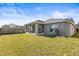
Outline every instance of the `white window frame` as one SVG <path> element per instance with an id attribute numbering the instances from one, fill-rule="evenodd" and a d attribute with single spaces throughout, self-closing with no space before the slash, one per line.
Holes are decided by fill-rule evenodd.
<path id="1" fill-rule="evenodd" d="M 51 29 L 58 28 L 58 24 L 52 24 L 50 25 Z"/>

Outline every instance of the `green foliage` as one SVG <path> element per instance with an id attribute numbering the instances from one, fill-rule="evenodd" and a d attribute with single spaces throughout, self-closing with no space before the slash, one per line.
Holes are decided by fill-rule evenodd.
<path id="1" fill-rule="evenodd" d="M 79 33 L 75 33 L 72 37 L 79 38 Z"/>

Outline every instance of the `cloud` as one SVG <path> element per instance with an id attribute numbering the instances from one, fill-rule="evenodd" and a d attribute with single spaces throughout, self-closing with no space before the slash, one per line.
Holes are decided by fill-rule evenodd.
<path id="1" fill-rule="evenodd" d="M 16 7 L 18 8 L 10 7 L 12 8 L 5 7 L 3 8 L 1 8 L 0 11 L 0 26 L 4 25 L 5 24 L 14 23 L 18 25 L 23 25 L 35 19 L 34 17 L 27 15 L 23 9 Z M 26 11 L 27 13 L 27 10 Z"/>
<path id="2" fill-rule="evenodd" d="M 25 10 L 22 9 L 17 7 L 16 10 L 19 14 L 25 14 Z M 27 13 L 27 10 L 26 11 Z"/>
<path id="3" fill-rule="evenodd" d="M 68 17 L 68 13 L 62 13 L 57 11 L 55 12 L 51 15 L 55 18 L 64 18 Z"/>
<path id="4" fill-rule="evenodd" d="M 57 11 L 52 14 L 53 18 L 54 16 L 57 17 L 55 16 L 63 18 L 67 17 L 65 18 L 70 17 L 74 17 L 79 16 L 79 10 L 78 12 L 79 9 L 71 9 L 65 12 L 61 12 Z"/>
<path id="5" fill-rule="evenodd" d="M 3 7 L 3 8 L 0 8 L 0 25 L 8 24 L 8 23 L 14 23 L 18 25 L 24 25 L 24 24 L 28 23 L 34 20 L 45 20 L 49 18 L 68 18 L 68 17 L 71 17 L 74 18 L 77 23 L 79 21 L 79 9 L 70 9 L 64 12 L 61 12 L 59 9 L 58 11 L 54 11 L 52 10 L 52 11 L 48 11 L 44 9 L 42 7 L 35 7 L 35 9 L 34 8 L 35 12 L 32 12 L 33 13 L 29 12 L 30 10 L 25 8 L 20 8 L 20 7 Z M 8 4 L 7 6 L 10 6 L 10 4 Z M 14 4 L 12 4 L 11 6 L 14 6 Z M 32 10 L 31 11 L 32 11 Z M 44 10 L 45 10 L 45 11 Z M 41 12 L 42 11 L 42 12 Z M 35 13 L 36 12 L 36 13 Z"/>
<path id="6" fill-rule="evenodd" d="M 75 23 L 79 22 L 79 9 L 71 9 L 64 12 L 56 11 L 55 11 L 51 13 L 49 17 L 52 18 L 75 18 L 73 19 L 77 22 Z"/>
<path id="7" fill-rule="evenodd" d="M 35 10 L 38 11 L 42 11 L 43 8 L 41 7 L 35 7 Z"/>
<path id="8" fill-rule="evenodd" d="M 14 17 L 16 18 L 19 17 L 17 18 L 21 17 L 25 17 L 26 15 L 24 11 L 25 10 L 23 10 L 20 8 L 9 8 L 5 7 L 7 8 L 2 8 L 0 11 L 0 17 L 2 15 L 4 17 L 10 17 L 8 18 Z"/>
<path id="9" fill-rule="evenodd" d="M 56 11 L 54 12 L 53 12 L 51 16 L 55 18 L 65 18 L 72 17 L 74 13 L 70 12 L 62 12 Z"/>

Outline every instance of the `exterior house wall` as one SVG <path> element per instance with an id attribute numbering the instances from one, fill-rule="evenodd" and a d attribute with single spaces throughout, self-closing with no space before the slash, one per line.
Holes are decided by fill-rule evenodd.
<path id="1" fill-rule="evenodd" d="M 70 33 L 71 37 L 75 32 L 76 34 L 76 29 L 71 23 L 70 26 Z"/>
<path id="2" fill-rule="evenodd" d="M 58 25 L 58 29 L 59 29 L 60 36 L 69 36 L 73 35 L 75 31 L 74 30 L 74 26 L 73 25 L 69 23 L 64 22 L 62 23 L 54 23 Z M 44 26 L 44 33 L 48 35 L 52 35 L 52 32 L 50 32 L 50 26 L 53 24 L 47 24 L 45 25 Z"/>
<path id="3" fill-rule="evenodd" d="M 52 20 L 51 23 L 50 22 L 44 23 L 44 24 L 43 23 L 39 23 L 37 22 L 37 23 L 32 23 L 26 26 L 26 30 L 27 32 L 31 32 L 32 33 L 33 32 L 33 33 L 36 33 L 38 36 L 39 34 L 44 33 L 45 35 L 54 35 L 55 34 L 55 35 L 57 34 L 61 36 L 72 36 L 76 32 L 75 30 L 76 30 L 76 27 L 74 26 L 74 24 L 71 23 L 66 21 L 62 21 L 62 22 L 53 22 Z M 32 26 L 32 27 L 31 27 Z M 55 28 L 55 29 L 54 28 Z M 56 29 L 57 28 L 57 29 Z M 56 31 L 57 30 L 57 31 Z"/>
<path id="4" fill-rule="evenodd" d="M 38 32 L 39 24 L 35 24 L 35 32 L 38 36 L 39 34 L 39 30 Z"/>
<path id="5" fill-rule="evenodd" d="M 44 27 L 44 33 L 47 35 L 51 35 L 50 28 L 50 24 L 45 24 Z"/>
<path id="6" fill-rule="evenodd" d="M 44 33 L 47 35 L 53 35 L 52 31 L 51 33 L 50 30 L 51 25 L 54 25 L 52 24 L 45 24 L 44 27 Z M 59 29 L 59 27 L 57 26 L 55 27 Z M 58 23 L 55 25 L 60 25 Z"/>
<path id="7" fill-rule="evenodd" d="M 59 27 L 60 36 L 70 36 L 70 24 L 68 23 L 59 23 L 58 27 Z"/>

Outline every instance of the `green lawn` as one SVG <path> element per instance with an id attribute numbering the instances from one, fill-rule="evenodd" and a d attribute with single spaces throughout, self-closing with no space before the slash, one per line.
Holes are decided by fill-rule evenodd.
<path id="1" fill-rule="evenodd" d="M 38 36 L 31 34 L 15 34 L 13 35 L 4 35 L 0 36 L 0 55 L 9 56 L 7 55 L 12 56 L 34 56 L 32 55 L 37 56 L 35 55 L 41 56 L 39 55 L 44 56 L 44 55 L 49 56 L 57 56 L 62 55 L 60 56 L 67 55 L 78 55 L 79 57 L 79 38 L 73 38 L 75 37 L 72 38 L 68 37 L 70 38 L 61 37 L 49 38 L 51 37 Z"/>

